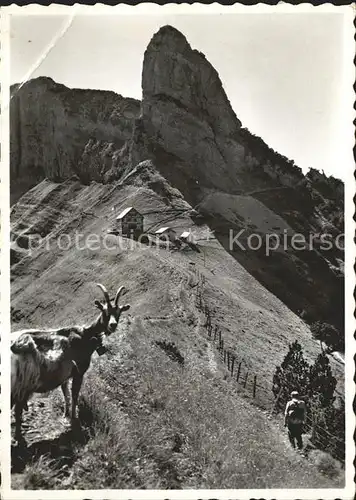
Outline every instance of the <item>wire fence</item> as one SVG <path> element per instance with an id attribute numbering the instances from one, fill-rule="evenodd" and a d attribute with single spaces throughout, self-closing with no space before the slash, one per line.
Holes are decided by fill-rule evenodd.
<path id="1" fill-rule="evenodd" d="M 226 366 L 232 380 L 236 382 L 236 389 L 244 391 L 244 395 L 253 399 L 255 404 L 270 412 L 271 416 L 277 414 L 277 406 L 281 392 L 275 396 L 272 390 L 272 384 L 267 384 L 264 374 L 254 372 L 244 359 L 239 357 L 236 353 L 237 351 L 228 346 L 222 331 L 218 325 L 214 323 L 214 319 L 209 307 L 204 298 L 204 287 L 206 279 L 204 275 L 195 266 L 191 266 L 191 270 L 196 275 L 197 283 L 195 287 L 195 294 L 196 306 L 205 317 L 204 328 L 208 339 L 216 348 L 222 361 Z M 336 445 L 335 457 L 344 463 L 345 438 L 332 433 L 316 422 L 313 412 L 307 412 L 305 425 L 311 432 L 311 441 L 316 447 L 325 448 L 325 444 L 327 443 Z"/>
<path id="2" fill-rule="evenodd" d="M 206 279 L 204 275 L 195 264 L 188 268 L 195 276 L 196 285 L 194 283 L 196 306 L 205 317 L 204 327 L 206 332 L 207 337 L 215 346 L 222 361 L 226 366 L 231 378 L 236 384 L 236 389 L 243 392 L 244 397 L 248 397 L 252 398 L 255 404 L 265 410 L 269 411 L 271 415 L 275 415 L 277 411 L 278 400 L 280 395 L 275 396 L 272 391 L 273 385 L 267 383 L 265 376 L 261 373 L 257 373 L 247 364 L 245 359 L 239 357 L 236 350 L 229 347 L 219 326 L 214 323 L 214 319 L 209 307 L 204 298 L 204 287 Z M 325 448 L 325 442 L 333 440 L 342 451 L 336 454 L 336 458 L 344 462 L 345 439 L 335 434 L 331 433 L 315 421 L 312 415 L 308 411 L 306 419 L 306 427 L 312 430 L 312 442 L 316 447 Z M 164 222 L 175 218 L 177 211 L 172 218 L 168 217 Z M 186 272 L 186 266 L 179 266 Z M 162 225 L 163 220 L 159 221 Z"/>
<path id="3" fill-rule="evenodd" d="M 272 408 L 274 401 L 274 397 L 272 391 L 272 386 L 266 387 L 266 378 L 260 374 L 254 372 L 252 368 L 246 363 L 246 360 L 236 354 L 237 350 L 229 348 L 220 327 L 214 323 L 211 312 L 203 297 L 203 290 L 205 282 L 205 276 L 196 269 L 194 271 L 197 277 L 196 296 L 196 304 L 199 310 L 204 314 L 205 318 L 204 327 L 208 338 L 215 346 L 221 359 L 226 366 L 231 377 L 254 398 L 260 401 L 263 394 L 263 403 L 269 403 Z"/>

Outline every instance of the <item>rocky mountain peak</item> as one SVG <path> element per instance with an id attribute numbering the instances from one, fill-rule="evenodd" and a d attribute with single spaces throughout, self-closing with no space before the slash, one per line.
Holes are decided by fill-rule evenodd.
<path id="1" fill-rule="evenodd" d="M 148 46 L 147 50 L 153 50 L 155 46 L 159 51 L 162 45 L 168 50 L 182 53 L 186 50 L 192 49 L 191 48 L 185 36 L 177 29 L 170 25 L 165 25 L 160 28 L 153 36 Z"/>
<path id="2" fill-rule="evenodd" d="M 145 53 L 142 77 L 143 103 L 143 113 L 148 113 L 153 100 L 171 100 L 177 106 L 190 111 L 207 120 L 210 126 L 214 128 L 215 132 L 229 135 L 233 134 L 241 125 L 234 112 L 227 97 L 218 74 L 214 67 L 210 64 L 203 54 L 191 48 L 184 35 L 171 26 L 163 26 L 152 38 Z M 224 120 L 220 120 L 223 115 Z"/>
<path id="3" fill-rule="evenodd" d="M 142 76 L 142 86 L 143 96 L 140 119 L 136 123 L 136 129 L 131 150 L 133 164 L 148 158 L 153 160 L 170 181 L 178 183 L 179 190 L 184 184 L 194 186 L 197 182 L 210 187 L 214 186 L 224 190 L 238 190 L 237 172 L 243 164 L 244 148 L 234 140 L 241 125 L 232 108 L 223 88 L 218 73 L 201 53 L 192 49 L 184 36 L 172 26 L 164 26 L 154 35 L 145 51 Z"/>

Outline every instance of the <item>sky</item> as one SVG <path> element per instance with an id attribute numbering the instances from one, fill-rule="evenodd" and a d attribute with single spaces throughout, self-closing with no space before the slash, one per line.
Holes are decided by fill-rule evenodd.
<path id="1" fill-rule="evenodd" d="M 112 90 L 126 97 L 141 98 L 141 77 L 144 52 L 153 34 L 163 25 L 170 24 L 182 32 L 192 47 L 202 52 L 217 70 L 236 115 L 251 132 L 261 137 L 269 146 L 291 159 L 306 173 L 310 167 L 322 170 L 327 174 L 343 179 L 354 166 L 349 144 L 345 144 L 345 132 L 349 134 L 352 123 L 346 121 L 350 113 L 350 101 L 345 100 L 345 88 L 353 61 L 347 61 L 344 46 L 344 14 L 319 13 L 215 14 L 190 14 L 170 15 L 166 13 L 147 15 L 116 15 L 94 16 L 78 15 L 71 21 L 67 15 L 37 16 L 12 15 L 10 25 L 11 83 L 17 83 L 29 77 L 47 76 L 70 87 Z"/>

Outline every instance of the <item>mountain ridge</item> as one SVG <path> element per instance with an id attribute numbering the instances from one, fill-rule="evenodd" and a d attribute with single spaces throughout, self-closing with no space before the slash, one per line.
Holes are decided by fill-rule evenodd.
<path id="1" fill-rule="evenodd" d="M 217 73 L 202 54 L 192 49 L 183 34 L 165 26 L 153 37 L 145 52 L 142 76 L 143 99 L 130 101 L 111 92 L 71 91 L 49 79 L 27 82 L 11 101 L 11 183 L 13 199 L 11 210 L 11 330 L 40 326 L 51 328 L 91 321 L 95 315 L 94 299 L 99 297 L 97 283 L 103 283 L 111 294 L 121 286 L 126 286 L 130 311 L 107 341 L 108 353 L 99 358 L 95 353 L 85 379 L 79 403 L 82 432 L 72 432 L 58 414 L 64 407 L 58 391 L 31 400 L 24 433 L 29 448 L 12 447 L 13 489 L 232 488 L 343 487 L 343 468 L 326 453 L 316 449 L 311 434 L 305 435 L 306 458 L 290 448 L 281 418 L 271 416 L 275 403 L 272 388 L 276 365 L 281 365 L 291 342 L 300 341 L 306 361 L 312 363 L 320 352 L 320 342 L 313 337 L 309 325 L 317 319 L 330 322 L 338 328 L 340 351 L 343 343 L 343 252 L 337 249 L 327 252 L 318 247 L 303 251 L 288 247 L 294 234 L 342 234 L 343 186 L 314 172 L 309 179 L 243 127 L 233 111 Z M 139 241 L 117 234 L 116 215 L 132 205 L 144 216 L 144 238 Z M 288 236 L 288 246 L 266 253 L 264 248 L 230 248 L 229 231 L 243 231 L 243 245 L 254 235 L 266 243 L 268 235 Z M 158 242 L 154 231 L 171 225 L 178 235 L 189 230 L 196 244 Z M 344 395 L 343 364 L 330 355 L 330 365 L 338 381 L 337 396 Z M 234 356 L 235 370 L 233 377 L 226 354 Z M 225 349 L 216 349 L 220 334 Z"/>
<path id="2" fill-rule="evenodd" d="M 343 330 L 343 301 L 339 298 L 343 284 L 343 251 L 336 248 L 324 253 L 320 250 L 320 238 L 329 232 L 334 238 L 343 233 L 343 182 L 312 169 L 306 174 L 290 160 L 269 148 L 263 141 L 243 127 L 232 108 L 217 72 L 201 53 L 191 48 L 184 35 L 174 28 L 165 25 L 153 36 L 145 51 L 142 74 L 143 101 L 126 98 L 112 92 L 70 89 L 45 77 L 25 83 L 11 102 L 11 188 L 15 197 L 43 178 L 60 182 L 75 175 L 85 184 L 92 182 L 111 183 L 125 178 L 138 164 L 150 160 L 163 178 L 180 191 L 188 203 L 199 210 L 226 249 L 266 286 L 284 300 L 296 312 L 305 310 L 310 323 L 321 317 Z M 293 231 L 306 236 L 315 232 L 319 239 L 318 247 L 304 252 L 283 248 L 267 258 L 252 251 L 242 252 L 229 246 L 226 232 L 244 230 L 243 243 L 247 242 L 257 226 L 263 238 L 267 237 L 260 217 L 265 217 L 269 233 L 281 225 L 267 223 L 279 215 Z M 215 193 L 225 193 L 220 205 L 209 203 Z M 252 218 L 242 209 L 245 203 L 250 203 Z M 335 312 L 331 304 L 341 306 L 341 313 Z M 292 281 L 305 283 L 295 287 Z M 47 103 L 54 105 L 49 113 Z M 269 211 L 262 209 L 261 202 Z"/>

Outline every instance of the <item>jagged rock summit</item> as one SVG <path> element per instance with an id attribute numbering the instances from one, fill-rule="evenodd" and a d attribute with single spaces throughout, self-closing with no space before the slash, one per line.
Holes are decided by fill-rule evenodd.
<path id="1" fill-rule="evenodd" d="M 214 67 L 210 64 L 202 53 L 192 49 L 183 34 L 171 26 L 163 26 L 152 38 L 146 50 L 144 58 L 142 81 L 143 97 L 142 108 L 144 116 L 149 110 L 150 101 L 158 100 L 164 96 L 172 99 L 175 104 L 207 121 L 216 134 L 229 136 L 234 134 L 241 125 L 232 108 L 225 92 L 218 74 Z"/>
<path id="2" fill-rule="evenodd" d="M 137 162 L 148 157 L 152 158 L 166 170 L 168 166 L 171 173 L 179 183 L 178 175 L 186 181 L 202 182 L 208 186 L 213 186 L 223 189 L 237 187 L 238 183 L 236 176 L 243 162 L 244 149 L 235 139 L 241 124 L 234 112 L 223 88 L 217 72 L 202 53 L 192 49 L 184 36 L 172 26 L 163 26 L 151 39 L 144 56 L 142 79 L 143 98 L 141 108 L 141 117 L 136 123 L 136 136 L 134 140 L 133 162 Z"/>

